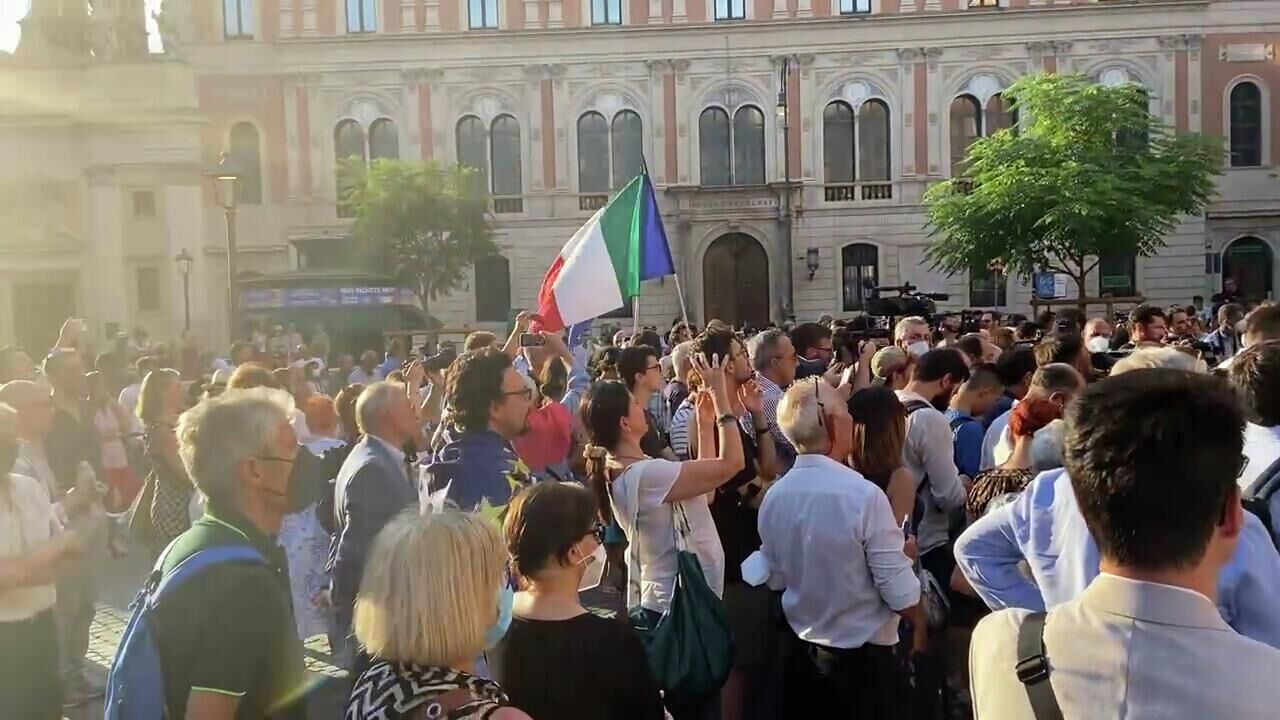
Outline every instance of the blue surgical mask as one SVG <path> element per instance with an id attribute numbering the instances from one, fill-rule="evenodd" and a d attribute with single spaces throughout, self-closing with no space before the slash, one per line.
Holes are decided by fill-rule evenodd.
<path id="1" fill-rule="evenodd" d="M 488 650 L 496 646 L 506 633 L 512 621 L 512 612 L 514 592 L 504 581 L 497 594 L 497 603 L 498 615 L 494 624 L 487 629 L 483 649 Z"/>

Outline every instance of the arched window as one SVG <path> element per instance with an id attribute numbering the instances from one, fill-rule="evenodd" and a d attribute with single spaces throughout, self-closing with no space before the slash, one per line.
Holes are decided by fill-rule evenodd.
<path id="1" fill-rule="evenodd" d="M 474 279 L 472 284 L 475 294 L 476 320 L 480 322 L 507 322 L 511 306 L 511 280 L 508 260 L 500 255 L 492 255 L 476 262 L 474 266 Z"/>
<path id="2" fill-rule="evenodd" d="M 348 186 L 341 171 L 342 160 L 353 158 L 363 161 L 365 157 L 365 134 L 359 123 L 354 120 L 348 119 L 338 123 L 334 131 L 335 159 L 339 162 L 336 171 L 337 209 L 338 217 L 348 217 L 352 216 L 352 210 L 345 202 Z"/>
<path id="3" fill-rule="evenodd" d="M 734 152 L 733 175 L 733 185 L 764 184 L 765 177 L 764 115 L 759 108 L 748 105 L 738 109 L 735 114 L 732 141 Z"/>
<path id="4" fill-rule="evenodd" d="M 950 108 L 950 135 L 951 173 L 954 178 L 964 176 L 963 162 L 970 144 L 983 135 L 983 120 L 982 107 L 977 98 L 967 94 L 956 97 L 952 102 Z"/>
<path id="5" fill-rule="evenodd" d="M 869 287 L 879 286 L 878 269 L 878 247 L 864 243 L 857 243 L 843 247 L 841 254 L 843 311 L 855 311 L 864 310 Z"/>
<path id="6" fill-rule="evenodd" d="M 642 123 L 638 114 L 629 110 L 623 110 L 614 116 L 611 126 L 611 148 L 613 187 L 616 191 L 622 188 L 641 172 L 643 161 L 643 138 Z"/>
<path id="7" fill-rule="evenodd" d="M 1005 276 L 1001 273 L 990 269 L 970 271 L 969 278 L 970 305 L 974 307 L 1000 307 L 1006 305 L 1006 294 L 1007 284 Z"/>
<path id="8" fill-rule="evenodd" d="M 371 124 L 369 132 L 369 157 L 370 161 L 378 159 L 399 159 L 398 136 L 398 129 L 394 122 L 385 118 L 380 118 Z"/>
<path id="9" fill-rule="evenodd" d="M 732 184 L 730 132 L 728 115 L 722 108 L 713 107 L 703 110 L 699 119 L 700 168 L 702 184 L 708 186 L 724 186 Z"/>
<path id="10" fill-rule="evenodd" d="M 1003 129 L 1016 129 L 1018 118 L 1017 112 L 1012 106 L 1012 101 L 1005 98 L 999 93 L 989 98 L 986 109 L 983 136 L 990 136 Z"/>
<path id="11" fill-rule="evenodd" d="M 885 182 L 890 180 L 890 114 L 887 104 L 877 98 L 866 101 L 860 108 L 858 115 L 858 148 L 860 181 L 869 182 Z"/>
<path id="12" fill-rule="evenodd" d="M 486 130 L 481 120 L 474 116 L 466 116 L 458 121 L 456 128 L 456 140 L 457 160 L 458 164 L 476 170 L 478 174 L 477 181 L 478 186 L 487 192 L 489 187 L 488 176 L 487 145 Z"/>
<path id="13" fill-rule="evenodd" d="M 496 196 L 517 196 L 522 194 L 522 183 L 520 133 L 518 121 L 512 115 L 501 115 L 493 120 L 490 131 L 490 147 L 492 192 Z"/>
<path id="14" fill-rule="evenodd" d="M 251 0 L 223 0 L 223 17 L 224 37 L 228 39 L 251 39 L 253 35 L 253 6 Z"/>
<path id="15" fill-rule="evenodd" d="M 588 112 L 579 117 L 577 129 L 579 193 L 607 193 L 610 189 L 609 163 L 610 159 L 609 142 L 609 126 L 604 116 L 597 112 Z"/>
<path id="16" fill-rule="evenodd" d="M 848 104 L 842 101 L 835 101 L 826 106 L 823 117 L 823 131 L 825 182 L 829 184 L 854 183 L 855 170 L 854 113 Z"/>
<path id="17" fill-rule="evenodd" d="M 1230 161 L 1231 167 L 1256 167 L 1262 165 L 1262 100 L 1260 88 L 1253 82 L 1246 81 L 1238 83 L 1231 91 L 1229 102 Z"/>
<path id="18" fill-rule="evenodd" d="M 229 148 L 232 155 L 240 163 L 242 175 L 240 199 L 241 204 L 252 205 L 261 204 L 263 199 L 261 160 L 258 131 L 251 123 L 242 122 L 232 126 L 229 137 Z"/>
<path id="19" fill-rule="evenodd" d="M 347 33 L 371 33 L 376 31 L 376 0 L 346 0 Z"/>

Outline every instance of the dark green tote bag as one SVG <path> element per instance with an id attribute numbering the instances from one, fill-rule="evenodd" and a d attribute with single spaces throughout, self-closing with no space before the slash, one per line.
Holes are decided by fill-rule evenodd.
<path id="1" fill-rule="evenodd" d="M 645 648 L 653 674 L 668 701 L 696 702 L 717 694 L 729 675 L 734 659 L 733 638 L 724 604 L 707 583 L 697 556 L 688 549 L 688 520 L 681 505 L 673 503 L 672 510 L 677 556 L 677 572 L 667 613 L 661 615 L 638 605 L 629 609 L 628 615 Z M 635 569 L 639 567 L 638 551 L 639 539 L 638 517 L 632 517 L 633 539 L 631 545 L 637 554 Z M 630 580 L 638 589 L 639 579 L 636 572 Z"/>

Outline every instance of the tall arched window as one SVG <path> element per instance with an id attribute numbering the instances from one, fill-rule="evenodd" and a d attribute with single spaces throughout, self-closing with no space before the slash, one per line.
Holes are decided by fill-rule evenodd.
<path id="1" fill-rule="evenodd" d="M 1244 81 L 1239 83 L 1230 91 L 1229 106 L 1230 160 L 1231 167 L 1256 167 L 1262 165 L 1262 100 L 1260 88 L 1254 82 Z"/>
<path id="2" fill-rule="evenodd" d="M 394 122 L 385 118 L 380 118 L 371 124 L 369 132 L 369 157 L 370 161 L 378 159 L 399 159 L 398 136 L 398 129 Z"/>
<path id="3" fill-rule="evenodd" d="M 836 101 L 828 104 L 824 110 L 823 127 L 825 182 L 829 184 L 854 183 L 856 153 L 854 140 L 855 126 L 853 109 L 844 101 Z"/>
<path id="4" fill-rule="evenodd" d="M 1017 111 L 1012 107 L 1012 101 L 1005 98 L 1000 94 L 996 94 L 989 99 L 985 110 L 984 136 L 990 136 L 1003 129 L 1015 129 L 1018 121 Z"/>
<path id="5" fill-rule="evenodd" d="M 864 311 L 869 287 L 879 286 L 878 269 L 878 247 L 864 243 L 856 243 L 844 247 L 841 252 L 842 288 L 843 311 Z"/>
<path id="6" fill-rule="evenodd" d="M 642 124 L 639 114 L 629 110 L 623 110 L 614 116 L 611 126 L 611 150 L 613 185 L 614 190 L 622 188 L 636 176 L 640 174 L 643 164 L 643 135 Z"/>
<path id="7" fill-rule="evenodd" d="M 522 170 L 519 123 L 512 115 L 501 115 L 493 120 L 490 131 L 490 147 L 492 192 L 496 196 L 517 196 L 522 194 Z"/>
<path id="8" fill-rule="evenodd" d="M 860 180 L 866 182 L 878 181 L 883 182 L 890 180 L 890 113 L 886 103 L 878 99 L 872 99 L 863 103 L 858 112 L 858 149 Z"/>
<path id="9" fill-rule="evenodd" d="M 717 107 L 704 109 L 699 118 L 700 169 L 702 184 L 708 186 L 726 186 L 732 184 L 731 163 L 731 152 L 729 118 L 725 110 Z"/>
<path id="10" fill-rule="evenodd" d="M 951 172 L 953 177 L 964 176 L 963 162 L 970 144 L 983 135 L 983 118 L 982 107 L 977 98 L 967 94 L 956 97 L 952 102 L 950 108 L 950 136 Z"/>
<path id="11" fill-rule="evenodd" d="M 476 320 L 480 322 L 507 322 L 511 306 L 511 280 L 508 260 L 500 255 L 492 255 L 476 262 L 474 266 L 474 279 L 472 284 L 475 294 Z"/>
<path id="12" fill-rule="evenodd" d="M 339 163 L 336 173 L 337 207 L 338 217 L 351 217 L 352 211 L 345 201 L 348 190 L 348 186 L 341 171 L 341 162 L 349 158 L 355 158 L 363 162 L 365 155 L 365 135 L 362 127 L 355 120 L 347 119 L 338 123 L 334 131 L 335 158 Z"/>
<path id="13" fill-rule="evenodd" d="M 488 175 L 488 164 L 487 135 L 483 122 L 475 116 L 466 116 L 458 121 L 456 129 L 457 160 L 458 164 L 476 170 L 478 174 L 477 184 L 487 192 L 489 188 Z"/>
<path id="14" fill-rule="evenodd" d="M 748 105 L 739 108 L 735 113 L 732 140 L 734 152 L 733 185 L 764 184 L 765 177 L 764 115 L 759 108 Z"/>
<path id="15" fill-rule="evenodd" d="M 579 193 L 607 193 L 610 189 L 609 157 L 609 126 L 604 116 L 597 112 L 587 112 L 579 118 L 577 128 Z"/>
<path id="16" fill-rule="evenodd" d="M 258 131 L 251 123 L 241 122 L 232 127 L 229 136 L 229 148 L 232 155 L 240 163 L 242 175 L 240 203 L 248 205 L 262 204 L 263 194 L 260 147 Z"/>

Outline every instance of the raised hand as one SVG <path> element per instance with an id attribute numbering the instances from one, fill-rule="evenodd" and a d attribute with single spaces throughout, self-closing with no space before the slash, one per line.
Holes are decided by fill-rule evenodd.
<path id="1" fill-rule="evenodd" d="M 745 409 L 753 415 L 759 415 L 763 410 L 763 401 L 762 392 L 759 386 L 754 379 L 748 381 L 739 387 L 738 393 L 740 402 L 742 403 Z"/>

